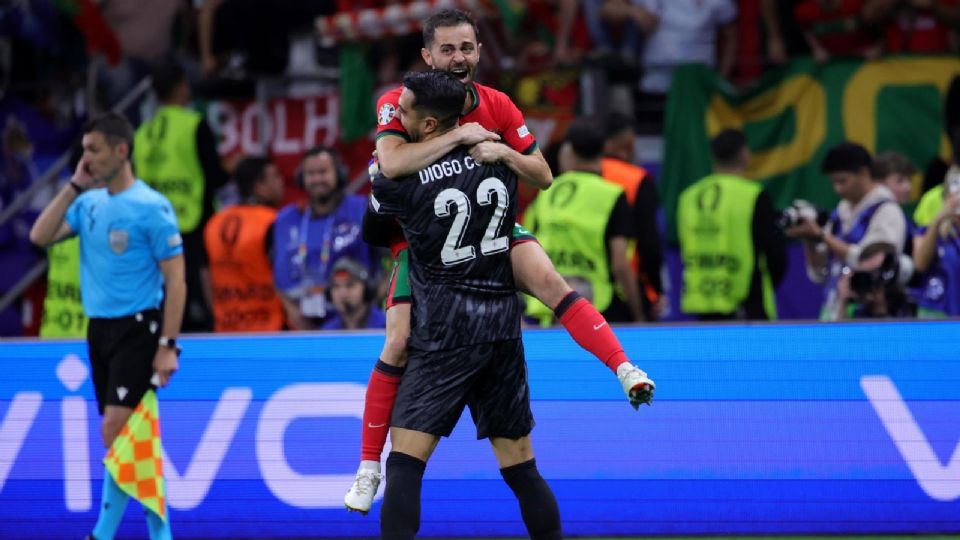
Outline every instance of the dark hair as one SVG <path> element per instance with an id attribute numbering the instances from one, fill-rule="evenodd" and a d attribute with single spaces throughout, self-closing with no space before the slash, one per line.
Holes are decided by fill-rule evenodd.
<path id="1" fill-rule="evenodd" d="M 152 88 L 158 99 L 162 102 L 169 100 L 172 96 L 174 91 L 178 85 L 187 80 L 185 69 L 179 61 L 173 56 L 166 56 L 158 62 L 152 71 Z"/>
<path id="2" fill-rule="evenodd" d="M 462 112 L 466 95 L 466 86 L 451 73 L 444 70 L 435 69 L 422 72 L 411 72 L 404 76 L 403 86 L 413 93 L 413 108 L 438 119 L 438 129 L 444 129 L 456 125 Z"/>
<path id="3" fill-rule="evenodd" d="M 616 137 L 626 130 L 635 130 L 635 119 L 631 116 L 625 113 L 617 111 L 611 111 L 605 115 L 603 120 L 605 133 L 605 138 L 608 140 Z"/>
<path id="4" fill-rule="evenodd" d="M 821 165 L 821 171 L 826 174 L 841 172 L 858 173 L 862 168 L 872 169 L 872 160 L 868 151 L 862 146 L 856 143 L 850 142 L 844 142 L 835 146 L 828 151 Z"/>
<path id="5" fill-rule="evenodd" d="M 465 24 L 471 26 L 478 41 L 479 41 L 479 34 L 477 26 L 473 18 L 468 13 L 461 10 L 448 8 L 440 10 L 429 17 L 423 22 L 423 27 L 422 34 L 424 47 L 429 49 L 434 42 L 436 29 L 442 27 L 453 27 Z"/>
<path id="6" fill-rule="evenodd" d="M 579 157 L 587 160 L 600 158 L 603 153 L 605 137 L 603 124 L 595 117 L 587 116 L 575 118 L 568 127 L 565 139 L 570 143 L 575 154 Z"/>
<path id="7" fill-rule="evenodd" d="M 82 132 L 85 134 L 96 132 L 101 133 L 112 147 L 125 142 L 130 150 L 131 155 L 134 135 L 134 130 L 127 118 L 118 113 L 110 111 L 99 115 L 87 121 Z"/>
<path id="8" fill-rule="evenodd" d="M 256 156 L 243 157 L 236 166 L 233 175 L 241 198 L 245 199 L 250 197 L 253 193 L 256 183 L 264 178 L 265 171 L 268 166 L 272 164 L 271 160 L 264 157 Z"/>
<path id="9" fill-rule="evenodd" d="M 737 129 L 728 128 L 723 130 L 712 139 L 710 143 L 711 154 L 716 165 L 727 167 L 739 165 L 739 159 L 743 149 L 747 147 L 747 141 L 745 135 L 742 131 Z"/>
<path id="10" fill-rule="evenodd" d="M 875 179 L 882 180 L 891 174 L 898 174 L 906 176 L 912 176 L 916 171 L 916 169 L 911 161 L 906 157 L 896 152 L 890 151 L 879 153 L 873 160 L 872 167 L 872 174 Z"/>

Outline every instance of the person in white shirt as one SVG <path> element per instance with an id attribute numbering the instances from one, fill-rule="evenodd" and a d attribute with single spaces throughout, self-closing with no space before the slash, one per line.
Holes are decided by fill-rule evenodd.
<path id="1" fill-rule="evenodd" d="M 846 142 L 833 147 L 826 155 L 821 165 L 822 172 L 828 175 L 835 191 L 841 200 L 825 225 L 821 227 L 814 219 L 804 218 L 800 224 L 785 230 L 786 235 L 803 240 L 808 277 L 814 282 L 824 284 L 824 299 L 821 310 L 821 319 L 834 320 L 836 312 L 837 294 L 836 285 L 845 267 L 852 268 L 857 266 L 864 246 L 880 243 L 892 244 L 902 254 L 906 239 L 906 219 L 894 196 L 886 186 L 874 182 L 871 175 L 872 158 L 865 148 L 855 143 Z"/>

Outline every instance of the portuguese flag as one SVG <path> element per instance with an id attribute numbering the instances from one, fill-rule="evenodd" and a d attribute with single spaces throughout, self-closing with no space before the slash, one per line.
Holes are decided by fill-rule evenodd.
<path id="1" fill-rule="evenodd" d="M 165 521 L 167 520 L 165 489 L 163 474 L 158 405 L 155 391 L 151 389 L 147 391 L 112 445 L 104 461 L 105 466 L 119 487 Z"/>

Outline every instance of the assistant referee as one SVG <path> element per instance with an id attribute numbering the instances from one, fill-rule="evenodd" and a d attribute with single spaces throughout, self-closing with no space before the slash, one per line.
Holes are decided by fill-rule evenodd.
<path id="1" fill-rule="evenodd" d="M 179 366 L 176 339 L 181 323 L 186 292 L 182 243 L 172 205 L 166 198 L 135 177 L 129 160 L 133 138 L 133 128 L 123 116 L 111 112 L 88 121 L 82 140 L 83 153 L 72 178 L 42 212 L 30 231 L 30 241 L 43 248 L 75 235 L 80 239 L 80 283 L 83 308 L 90 321 L 87 336 L 89 355 L 98 408 L 102 416 L 103 445 L 109 448 L 146 391 L 156 384 L 163 388 Z M 98 521 L 91 538 L 102 540 L 113 538 L 128 500 L 105 470 L 103 497 Z M 147 512 L 151 538 L 169 538 L 169 521 L 162 521 L 151 512 Z"/>

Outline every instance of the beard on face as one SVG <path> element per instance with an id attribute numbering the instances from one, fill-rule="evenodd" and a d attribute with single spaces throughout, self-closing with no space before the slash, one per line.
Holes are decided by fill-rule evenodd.
<path id="1" fill-rule="evenodd" d="M 342 308 L 339 310 L 343 316 L 351 317 L 357 315 L 361 313 L 364 307 L 362 302 L 355 303 L 351 302 L 342 302 Z"/>
<path id="2" fill-rule="evenodd" d="M 337 194 L 337 188 L 334 186 L 328 186 L 324 184 L 321 186 L 312 186 L 308 191 L 310 201 L 321 204 L 325 204 L 331 201 Z"/>

